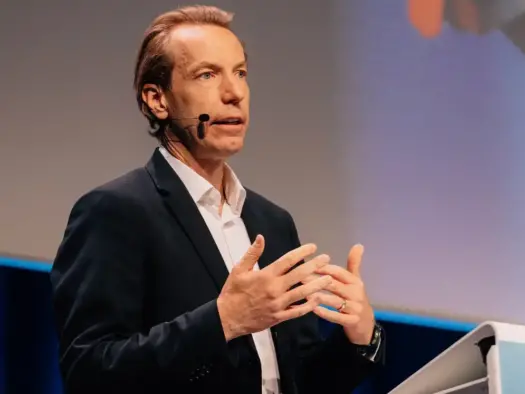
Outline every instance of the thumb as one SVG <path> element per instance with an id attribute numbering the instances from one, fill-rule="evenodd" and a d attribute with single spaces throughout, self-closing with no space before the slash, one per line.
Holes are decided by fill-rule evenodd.
<path id="1" fill-rule="evenodd" d="M 352 247 L 348 255 L 347 264 L 348 271 L 360 278 L 361 276 L 361 269 L 362 257 L 364 252 L 364 248 L 362 244 L 357 244 Z"/>
<path id="2" fill-rule="evenodd" d="M 237 264 L 238 269 L 244 272 L 252 270 L 262 254 L 264 250 L 265 245 L 265 241 L 263 236 L 259 234 L 243 256 L 240 261 L 238 265 Z"/>

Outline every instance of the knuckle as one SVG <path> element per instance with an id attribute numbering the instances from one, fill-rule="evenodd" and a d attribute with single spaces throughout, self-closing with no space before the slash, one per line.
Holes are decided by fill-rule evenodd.
<path id="1" fill-rule="evenodd" d="M 291 256 L 295 262 L 309 255 L 310 251 L 310 249 L 308 245 L 303 245 L 297 248 L 292 251 Z"/>
<path id="2" fill-rule="evenodd" d="M 314 293 L 311 298 L 312 304 L 318 305 L 319 304 L 322 302 L 322 298 L 321 294 L 317 293 Z"/>
<path id="3" fill-rule="evenodd" d="M 301 298 L 305 298 L 316 291 L 316 289 L 311 286 L 305 285 L 307 286 L 302 286 L 302 287 L 297 290 L 299 290 L 299 294 Z"/>
<path id="4" fill-rule="evenodd" d="M 271 287 L 272 280 L 271 276 L 268 272 L 261 270 L 259 271 L 257 271 L 258 280 L 260 281 L 261 285 L 265 287 L 266 288 Z"/>
<path id="5" fill-rule="evenodd" d="M 241 270 L 240 269 L 239 264 L 235 265 L 234 265 L 231 270 L 230 275 L 231 276 L 237 276 Z M 242 264 L 242 260 L 240 263 Z"/>
<path id="6" fill-rule="evenodd" d="M 236 275 L 238 276 L 242 274 L 243 270 L 242 267 L 242 263 L 245 261 L 241 261 L 240 264 L 238 264 L 234 265 L 231 271 L 231 274 Z"/>
<path id="7" fill-rule="evenodd" d="M 241 286 L 246 284 L 246 277 L 240 272 L 233 272 L 233 269 L 228 279 L 233 284 Z"/>
<path id="8" fill-rule="evenodd" d="M 250 247 L 247 252 L 243 255 L 244 260 L 249 260 L 249 261 L 253 260 L 257 258 L 257 254 L 253 247 Z"/>
<path id="9" fill-rule="evenodd" d="M 269 284 L 271 285 L 267 286 L 266 291 L 268 298 L 274 300 L 278 297 L 280 293 L 278 288 L 277 287 L 277 286 Z"/>
<path id="10" fill-rule="evenodd" d="M 300 249 L 296 249 L 289 252 L 289 253 L 285 255 L 285 259 L 287 263 L 287 264 L 292 265 L 296 262 L 300 260 L 301 253 Z"/>
<path id="11" fill-rule="evenodd" d="M 320 278 L 317 282 L 316 280 L 315 286 L 316 290 L 320 290 L 327 289 L 330 287 L 331 283 L 331 278 L 329 277 L 322 277 L 324 278 Z"/>
<path id="12" fill-rule="evenodd" d="M 315 285 L 315 282 L 311 282 L 298 288 L 299 294 L 301 297 L 305 297 L 310 295 L 314 293 L 317 289 Z"/>
<path id="13" fill-rule="evenodd" d="M 304 268 L 302 269 L 309 271 L 313 271 L 318 268 L 319 268 L 319 262 L 318 258 L 314 258 L 306 262 L 306 264 L 304 264 Z"/>
<path id="14" fill-rule="evenodd" d="M 319 282 L 315 283 L 313 283 L 312 286 L 310 286 L 307 290 L 309 295 L 310 294 L 315 294 L 319 291 L 323 290 L 323 287 L 320 286 Z"/>
<path id="15" fill-rule="evenodd" d="M 272 281 L 274 286 L 278 292 L 279 295 L 289 290 L 287 284 L 284 279 L 280 278 L 276 279 L 275 279 Z"/>
<path id="16" fill-rule="evenodd" d="M 298 262 L 302 260 L 313 253 L 314 249 L 313 245 L 304 245 L 297 248 L 290 252 L 289 256 L 291 261 L 294 263 Z"/>
<path id="17" fill-rule="evenodd" d="M 284 256 L 277 260 L 276 259 L 274 266 L 277 271 L 281 271 L 282 270 L 286 272 L 287 271 L 288 271 L 290 265 L 289 260 L 286 256 Z"/>
<path id="18" fill-rule="evenodd" d="M 296 318 L 299 317 L 300 317 L 306 314 L 307 310 L 306 309 L 301 307 L 302 308 L 297 308 L 294 313 Z"/>
<path id="19" fill-rule="evenodd" d="M 301 255 L 300 249 L 296 249 L 287 254 L 286 257 L 287 263 L 292 264 L 293 264 L 300 259 L 300 255 Z"/>
<path id="20" fill-rule="evenodd" d="M 318 256 L 315 263 L 316 268 L 320 268 L 326 265 L 330 262 L 330 256 L 329 256 L 325 254 Z"/>
<path id="21" fill-rule="evenodd" d="M 365 300 L 365 292 L 361 289 L 360 288 L 356 291 L 352 293 L 354 293 L 354 299 L 359 302 L 361 302 Z"/>
<path id="22" fill-rule="evenodd" d="M 279 321 L 279 316 L 277 313 L 273 312 L 269 314 L 267 319 L 267 323 L 271 326 L 275 324 Z"/>
<path id="23" fill-rule="evenodd" d="M 271 303 L 270 301 L 269 307 L 268 307 L 272 317 L 275 318 L 280 310 L 281 309 L 278 302 L 276 301 L 272 301 Z"/>

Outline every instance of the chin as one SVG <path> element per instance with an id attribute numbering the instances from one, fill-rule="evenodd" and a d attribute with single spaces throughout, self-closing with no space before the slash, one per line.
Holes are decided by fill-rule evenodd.
<path id="1" fill-rule="evenodd" d="M 222 152 L 224 157 L 229 157 L 241 151 L 244 145 L 244 139 L 242 138 L 229 138 L 228 141 L 224 141 L 223 143 L 218 146 L 218 151 Z"/>
<path id="2" fill-rule="evenodd" d="M 234 137 L 223 137 L 218 140 L 211 141 L 207 141 L 206 148 L 206 153 L 202 152 L 208 158 L 212 158 L 221 159 L 225 160 L 241 151 L 244 145 L 244 136 L 236 136 Z"/>

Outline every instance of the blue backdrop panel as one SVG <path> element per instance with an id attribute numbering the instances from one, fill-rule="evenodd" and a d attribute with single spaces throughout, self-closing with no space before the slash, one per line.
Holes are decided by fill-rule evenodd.
<path id="1" fill-rule="evenodd" d="M 58 366 L 56 333 L 54 327 L 50 285 L 48 273 L 50 265 L 0 258 L 0 393 L 13 394 L 62 394 L 62 387 Z M 377 317 L 386 329 L 387 337 L 387 350 L 386 365 L 374 376 L 356 391 L 361 394 L 370 393 L 378 394 L 386 393 L 452 344 L 473 328 L 473 324 L 402 314 L 386 311 L 377 311 Z M 333 327 L 327 322 L 322 329 L 329 330 Z"/>

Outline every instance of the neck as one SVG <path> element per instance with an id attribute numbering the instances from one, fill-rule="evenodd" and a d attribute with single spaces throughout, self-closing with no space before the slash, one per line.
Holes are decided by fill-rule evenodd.
<path id="1" fill-rule="evenodd" d="M 170 141 L 166 148 L 172 155 L 192 169 L 206 180 L 221 193 L 222 201 L 224 201 L 224 160 L 199 159 L 195 158 L 187 148 L 182 143 L 175 141 Z"/>

